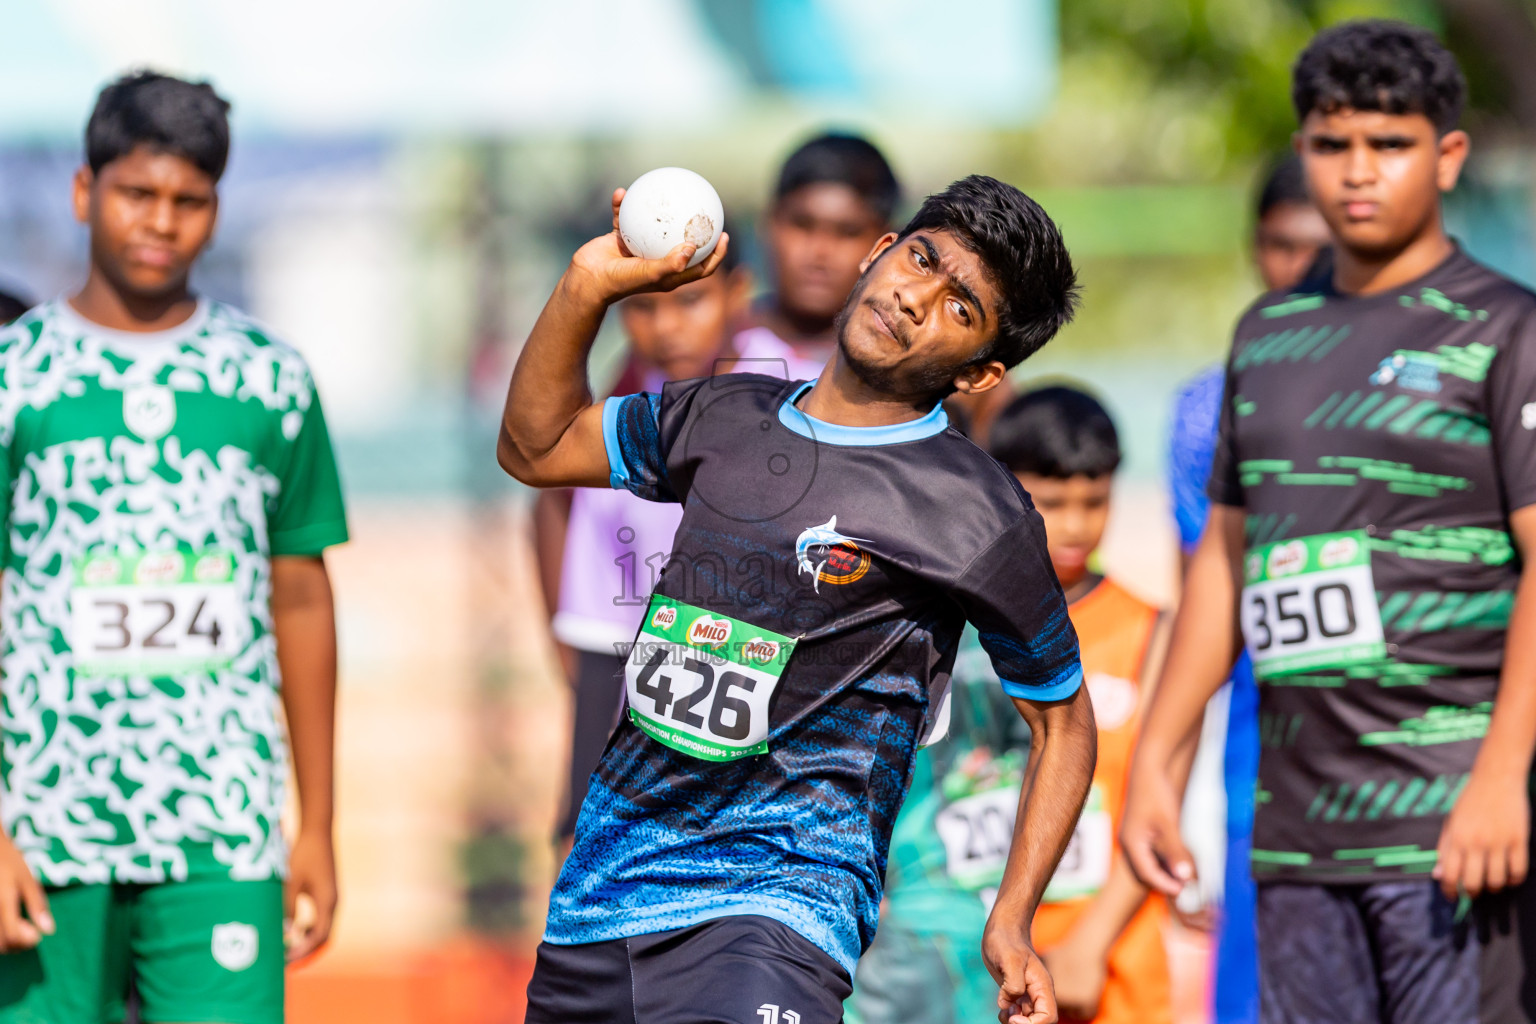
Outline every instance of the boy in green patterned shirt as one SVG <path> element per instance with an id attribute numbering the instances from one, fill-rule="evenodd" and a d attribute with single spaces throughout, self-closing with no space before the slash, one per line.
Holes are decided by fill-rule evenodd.
<path id="1" fill-rule="evenodd" d="M 86 129 L 86 161 L 74 181 L 74 213 L 90 230 L 90 272 L 78 294 L 42 305 L 0 331 L 0 818 L 0 1022 L 86 1024 L 122 1020 L 130 972 L 147 1021 L 281 1022 L 286 915 L 288 958 L 306 956 L 326 941 L 337 897 L 331 838 L 335 639 L 331 591 L 321 552 L 348 536 L 335 462 L 311 376 L 302 358 L 240 312 L 189 291 L 189 270 L 212 236 L 229 141 L 226 104 L 210 87 L 146 72 L 128 76 L 104 88 Z M 279 830 L 291 739 L 302 817 L 291 854 Z"/>

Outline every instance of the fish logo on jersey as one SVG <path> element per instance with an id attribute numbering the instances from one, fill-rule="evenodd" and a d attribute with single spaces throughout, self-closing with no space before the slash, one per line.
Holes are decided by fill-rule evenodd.
<path id="1" fill-rule="evenodd" d="M 804 530 L 796 540 L 796 556 L 799 574 L 812 573 L 813 590 L 819 593 L 820 581 L 838 585 L 851 583 L 863 577 L 867 572 L 871 563 L 871 556 L 859 547 L 855 540 L 839 533 L 836 528 L 837 518 L 834 514 L 827 523 Z"/>

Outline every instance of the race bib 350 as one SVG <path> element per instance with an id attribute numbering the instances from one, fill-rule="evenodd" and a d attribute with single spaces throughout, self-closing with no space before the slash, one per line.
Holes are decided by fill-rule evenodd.
<path id="1" fill-rule="evenodd" d="M 1376 598 L 1366 534 L 1359 531 L 1303 537 L 1253 548 L 1245 557 L 1245 585 L 1242 593 L 1241 620 L 1244 637 L 1258 679 L 1322 669 L 1339 669 L 1385 657 L 1387 652 Z"/>

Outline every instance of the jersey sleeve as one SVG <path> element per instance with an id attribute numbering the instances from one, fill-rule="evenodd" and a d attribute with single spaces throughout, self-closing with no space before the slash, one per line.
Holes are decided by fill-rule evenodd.
<path id="1" fill-rule="evenodd" d="M 709 378 L 667 383 L 660 394 L 648 392 L 606 399 L 603 408 L 603 438 L 610 471 L 610 487 L 623 488 L 646 500 L 679 503 L 686 498 L 687 487 L 668 473 L 668 457 L 692 415 L 697 394 Z"/>
<path id="2" fill-rule="evenodd" d="M 1509 511 L 1536 504 L 1536 310 L 1531 310 L 1518 322 L 1507 344 L 1502 347 L 1488 371 L 1488 414 L 1497 466 Z"/>
<path id="3" fill-rule="evenodd" d="M 1206 493 L 1216 446 L 1225 380 L 1224 370 L 1217 366 L 1198 377 L 1179 392 L 1175 402 L 1169 439 L 1169 485 L 1175 519 L 1181 545 L 1187 553 L 1198 543 L 1207 518 L 1209 502 Z"/>
<path id="4" fill-rule="evenodd" d="M 285 452 L 279 474 L 280 484 L 270 520 L 270 551 L 273 556 L 313 556 L 348 539 L 344 502 L 336 460 L 318 395 L 312 381 L 308 381 L 308 407 L 289 411 L 279 420 Z"/>
<path id="5" fill-rule="evenodd" d="M 1206 493 L 1210 502 L 1230 506 L 1243 506 L 1244 494 L 1239 475 L 1235 433 L 1237 396 L 1229 363 L 1220 404 L 1219 424 Z"/>
<path id="6" fill-rule="evenodd" d="M 1047 555 L 1043 525 L 1032 508 L 972 562 L 955 585 L 954 595 L 976 630 L 1003 688 L 1010 697 L 1041 701 L 1061 700 L 1075 694 L 1083 680 L 1077 637 L 1068 615 L 1067 604 Z"/>

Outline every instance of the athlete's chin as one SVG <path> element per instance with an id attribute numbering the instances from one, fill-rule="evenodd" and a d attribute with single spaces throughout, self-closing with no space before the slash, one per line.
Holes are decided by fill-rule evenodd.
<path id="1" fill-rule="evenodd" d="M 187 279 L 186 269 L 181 267 L 163 268 L 138 264 L 119 267 L 118 277 L 127 291 L 144 298 L 157 298 L 170 294 L 183 288 Z"/>
<path id="2" fill-rule="evenodd" d="M 1341 244 L 1351 252 L 1370 256 L 1394 254 L 1404 248 L 1412 239 L 1412 232 L 1404 232 L 1378 219 L 1346 221 L 1335 227 L 1335 233 Z"/>

